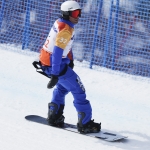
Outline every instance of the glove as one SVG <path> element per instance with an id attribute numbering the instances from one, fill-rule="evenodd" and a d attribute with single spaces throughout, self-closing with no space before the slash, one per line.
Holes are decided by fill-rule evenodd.
<path id="1" fill-rule="evenodd" d="M 70 60 L 70 62 L 68 66 L 73 69 L 74 68 L 74 64 L 73 60 Z"/>
<path id="2" fill-rule="evenodd" d="M 54 87 L 57 83 L 58 81 L 58 77 L 54 75 L 51 75 L 51 78 L 48 84 L 47 83 L 47 88 L 50 89 Z"/>

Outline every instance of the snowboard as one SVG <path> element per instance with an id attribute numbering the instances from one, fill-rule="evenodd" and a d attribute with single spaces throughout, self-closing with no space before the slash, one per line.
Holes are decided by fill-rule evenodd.
<path id="1" fill-rule="evenodd" d="M 100 139 L 104 139 L 103 140 L 111 142 L 121 140 L 127 138 L 126 136 L 121 136 L 123 135 L 116 134 L 112 132 L 108 132 L 104 130 L 102 130 L 98 133 L 95 133 L 81 134 L 84 135 Z M 27 115 L 29 116 L 25 116 L 25 119 L 29 121 L 45 125 L 52 127 L 54 126 L 50 126 L 47 121 L 46 118 L 42 117 L 43 116 L 33 115 Z M 63 127 L 54 127 L 57 128 L 62 129 L 76 133 L 79 133 L 80 134 L 77 129 L 77 126 L 72 124 L 66 123 L 65 123 Z"/>

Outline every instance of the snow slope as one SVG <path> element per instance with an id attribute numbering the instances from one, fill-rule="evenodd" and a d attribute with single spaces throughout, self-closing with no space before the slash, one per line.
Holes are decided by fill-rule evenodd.
<path id="1" fill-rule="evenodd" d="M 142 78 L 136 80 L 131 76 L 123 77 L 113 73 L 103 72 L 91 70 L 87 68 L 83 68 L 75 66 L 75 71 L 79 74 L 86 89 L 87 97 L 90 101 L 93 109 L 93 118 L 98 122 L 102 121 L 102 128 L 117 133 L 128 136 L 128 139 L 117 142 L 108 142 L 94 138 L 88 137 L 82 135 L 69 132 L 63 130 L 41 125 L 29 122 L 24 119 L 24 116 L 31 114 L 35 114 L 47 117 L 47 105 L 51 99 L 52 94 L 52 90 L 48 90 L 46 86 L 49 79 L 37 73 L 31 64 L 35 57 L 2 50 L 1 48 L 0 61 L 0 96 L 1 94 L 0 103 L 0 150 L 46 150 L 50 149 L 61 150 L 115 150 L 150 150 L 150 127 L 149 129 L 150 121 L 150 84 L 149 80 L 142 81 Z M 66 105 L 64 114 L 66 118 L 65 121 L 76 124 L 77 120 L 77 114 L 73 105 L 73 98 L 71 94 L 68 94 L 66 98 Z"/>

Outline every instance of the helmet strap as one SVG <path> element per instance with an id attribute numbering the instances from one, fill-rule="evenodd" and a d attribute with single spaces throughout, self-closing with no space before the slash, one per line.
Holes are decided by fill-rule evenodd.
<path id="1" fill-rule="evenodd" d="M 68 20 L 69 20 L 69 12 L 67 11 L 61 11 L 62 17 L 63 19 Z"/>
<path id="2" fill-rule="evenodd" d="M 66 20 L 69 20 L 69 15 L 62 15 L 62 18 Z"/>

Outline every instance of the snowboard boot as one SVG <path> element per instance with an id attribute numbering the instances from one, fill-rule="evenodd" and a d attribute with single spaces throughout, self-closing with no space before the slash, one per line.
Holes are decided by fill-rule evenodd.
<path id="1" fill-rule="evenodd" d="M 96 133 L 100 131 L 101 129 L 101 123 L 99 124 L 100 123 L 95 123 L 94 120 L 91 120 L 85 124 L 82 124 L 82 120 L 84 119 L 85 115 L 85 113 L 81 112 L 79 112 L 78 115 L 78 120 L 77 127 L 79 132 L 83 134 L 90 133 Z"/>
<path id="2" fill-rule="evenodd" d="M 48 116 L 47 120 L 50 126 L 51 125 L 52 126 L 63 127 L 64 123 L 64 121 L 65 117 L 61 114 L 63 114 L 64 105 L 60 105 L 59 111 L 58 108 L 57 104 L 56 104 L 52 102 L 53 103 L 49 103 L 48 106 Z"/>

